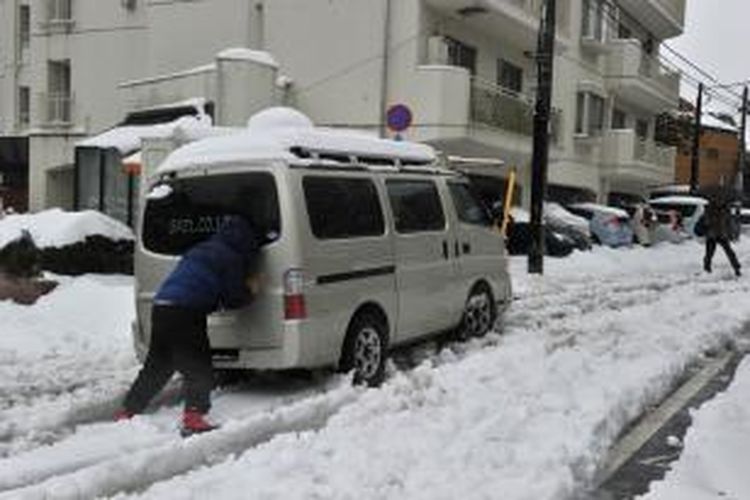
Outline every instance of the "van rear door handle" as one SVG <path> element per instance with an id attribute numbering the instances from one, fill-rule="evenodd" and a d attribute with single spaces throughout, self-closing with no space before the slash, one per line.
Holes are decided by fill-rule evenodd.
<path id="1" fill-rule="evenodd" d="M 446 260 L 449 259 L 449 252 L 448 245 L 447 241 L 444 240 L 442 243 L 442 247 L 443 255 Z"/>

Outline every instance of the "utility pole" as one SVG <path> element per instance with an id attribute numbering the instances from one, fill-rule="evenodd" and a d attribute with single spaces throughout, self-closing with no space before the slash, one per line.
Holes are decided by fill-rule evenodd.
<path id="1" fill-rule="evenodd" d="M 697 101 L 695 109 L 694 132 L 692 148 L 692 152 L 690 178 L 690 195 L 696 195 L 698 191 L 699 180 L 700 150 L 700 140 L 702 133 L 701 118 L 702 120 L 702 104 L 704 88 L 703 83 L 699 83 Z"/>
<path id="2" fill-rule="evenodd" d="M 745 192 L 748 186 L 745 177 L 747 175 L 746 160 L 746 138 L 747 124 L 748 102 L 748 86 L 744 87 L 741 112 L 741 124 L 739 142 L 739 162 L 737 176 L 737 193 L 741 201 L 744 202 L 746 197 Z"/>
<path id="3" fill-rule="evenodd" d="M 531 228 L 532 238 L 528 258 L 528 273 L 533 274 L 543 274 L 544 236 L 544 228 L 542 224 L 543 201 L 546 193 L 547 173 L 549 150 L 549 122 L 551 111 L 556 11 L 556 0 L 546 0 L 539 31 L 536 57 L 538 86 L 534 116 L 533 137 L 531 203 Z"/>

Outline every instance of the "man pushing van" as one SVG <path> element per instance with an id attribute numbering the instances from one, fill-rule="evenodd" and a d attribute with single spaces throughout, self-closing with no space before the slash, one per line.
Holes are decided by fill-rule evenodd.
<path id="1" fill-rule="evenodd" d="M 151 316 L 151 339 L 145 363 L 127 394 L 122 407 L 115 415 L 116 420 L 128 419 L 144 410 L 150 401 L 177 371 L 183 375 L 184 409 L 181 432 L 184 437 L 216 428 L 204 418 L 210 408 L 210 392 L 213 386 L 212 362 L 207 331 L 207 315 L 221 308 L 239 308 L 246 304 L 252 296 L 249 271 L 255 267 L 261 241 L 256 228 L 247 219 L 231 215 L 212 237 L 196 245 L 185 253 L 175 268 L 162 283 L 155 296 Z"/>

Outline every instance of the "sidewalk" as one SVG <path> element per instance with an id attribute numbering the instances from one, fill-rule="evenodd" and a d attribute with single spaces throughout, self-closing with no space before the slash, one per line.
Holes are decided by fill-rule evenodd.
<path id="1" fill-rule="evenodd" d="M 725 392 L 719 394 L 697 410 L 690 411 L 694 421 L 684 440 L 684 447 L 678 461 L 672 465 L 664 480 L 652 484 L 648 494 L 640 498 L 644 500 L 704 500 L 720 498 L 728 500 L 750 500 L 750 476 L 747 471 L 750 460 L 750 358 L 745 358 L 737 368 L 734 379 Z"/>

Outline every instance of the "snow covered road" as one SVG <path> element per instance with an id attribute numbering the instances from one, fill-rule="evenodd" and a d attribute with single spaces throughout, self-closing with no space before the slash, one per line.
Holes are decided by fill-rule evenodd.
<path id="1" fill-rule="evenodd" d="M 600 248 L 561 260 L 547 260 L 545 277 L 528 277 L 523 257 L 511 262 L 517 299 L 506 318 L 504 334 L 447 347 L 408 371 L 392 368 L 388 380 L 380 390 L 353 389 L 344 377 L 307 381 L 265 379 L 216 393 L 214 414 L 224 425 L 218 431 L 182 441 L 174 428 L 179 410 L 174 404 L 122 424 L 105 421 L 137 369 L 128 335 L 132 313 L 132 282 L 126 278 L 84 277 L 66 280 L 60 288 L 31 308 L 0 302 L 3 333 L 0 337 L 0 498 L 92 498 L 99 496 L 158 498 L 448 498 L 567 499 L 589 488 L 609 448 L 627 424 L 664 396 L 689 366 L 704 355 L 743 338 L 750 316 L 750 278 L 734 279 L 721 254 L 716 256 L 714 275 L 700 273 L 702 247 L 694 243 L 616 250 Z M 746 238 L 737 247 L 741 262 L 750 265 L 750 239 Z"/>

